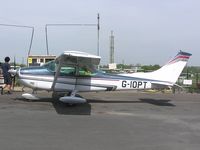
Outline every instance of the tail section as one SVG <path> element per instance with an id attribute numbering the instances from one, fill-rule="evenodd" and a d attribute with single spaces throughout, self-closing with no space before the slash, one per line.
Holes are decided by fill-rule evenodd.
<path id="1" fill-rule="evenodd" d="M 159 69 L 151 73 L 152 78 L 157 79 L 162 81 L 166 81 L 171 83 L 174 84 L 177 80 L 187 63 L 187 62 L 189 59 L 191 55 L 190 53 L 185 53 L 187 52 L 180 51 L 178 54 L 165 65 Z"/>
<path id="2" fill-rule="evenodd" d="M 174 58 L 167 63 L 168 64 L 175 63 L 179 61 L 183 61 L 187 62 L 190 57 L 192 54 L 186 52 L 180 51 Z"/>
<path id="3" fill-rule="evenodd" d="M 177 80 L 187 63 L 191 55 L 191 54 L 186 52 L 180 51 L 177 55 L 166 64 L 164 66 L 157 70 L 152 72 L 146 73 L 139 73 L 127 74 L 128 76 L 142 78 L 156 80 L 160 81 L 169 82 L 169 83 L 174 84 Z"/>

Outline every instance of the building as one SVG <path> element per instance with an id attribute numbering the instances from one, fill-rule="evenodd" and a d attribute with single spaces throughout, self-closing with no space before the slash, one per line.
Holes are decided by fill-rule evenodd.
<path id="1" fill-rule="evenodd" d="M 56 56 L 54 55 L 29 55 L 28 60 L 28 66 L 39 66 L 43 65 L 43 64 L 53 60 L 55 60 Z"/>

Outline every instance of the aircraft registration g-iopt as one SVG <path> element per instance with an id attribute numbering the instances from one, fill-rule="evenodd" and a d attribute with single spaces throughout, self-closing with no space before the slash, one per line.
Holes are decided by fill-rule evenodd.
<path id="1" fill-rule="evenodd" d="M 80 103 L 85 103 L 86 99 L 76 96 L 76 92 L 101 91 L 130 90 L 137 90 L 173 87 L 191 55 L 192 54 L 181 51 L 172 59 L 162 67 L 156 71 L 145 73 L 117 74 L 117 75 L 105 73 L 96 69 L 96 66 L 99 65 L 101 57 L 83 52 L 75 51 L 66 51 L 63 53 L 53 61 L 47 63 L 42 66 L 21 68 L 17 70 L 9 72 L 17 75 L 20 83 L 25 86 L 33 89 L 33 91 L 40 90 L 52 91 L 52 96 L 55 101 L 59 100 L 65 103 L 73 104 Z M 21 95 L 27 99 L 40 99 L 33 94 L 25 93 Z"/>

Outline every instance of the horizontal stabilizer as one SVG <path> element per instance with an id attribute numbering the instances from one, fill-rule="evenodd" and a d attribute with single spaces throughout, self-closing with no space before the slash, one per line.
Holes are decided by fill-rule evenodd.
<path id="1" fill-rule="evenodd" d="M 65 97 L 61 97 L 59 100 L 64 103 L 73 104 L 79 104 L 86 103 L 86 99 L 78 97 L 72 96 L 63 96 Z"/>
<path id="2" fill-rule="evenodd" d="M 152 83 L 152 89 L 165 89 L 171 86 L 173 85 L 168 85 L 156 83 Z"/>

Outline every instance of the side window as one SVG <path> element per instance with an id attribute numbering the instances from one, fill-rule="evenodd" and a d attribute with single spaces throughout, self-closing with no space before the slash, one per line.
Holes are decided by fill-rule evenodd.
<path id="1" fill-rule="evenodd" d="M 75 76 L 76 70 L 76 68 L 72 66 L 62 66 L 60 70 L 60 75 L 58 76 Z"/>
<path id="2" fill-rule="evenodd" d="M 79 76 L 91 76 L 92 74 L 90 70 L 86 67 L 82 66 L 84 67 L 79 67 Z"/>
<path id="3" fill-rule="evenodd" d="M 87 65 L 80 65 L 79 68 L 78 72 L 79 76 L 92 76 L 96 75 L 97 72 L 96 69 L 93 68 L 93 66 Z"/>

